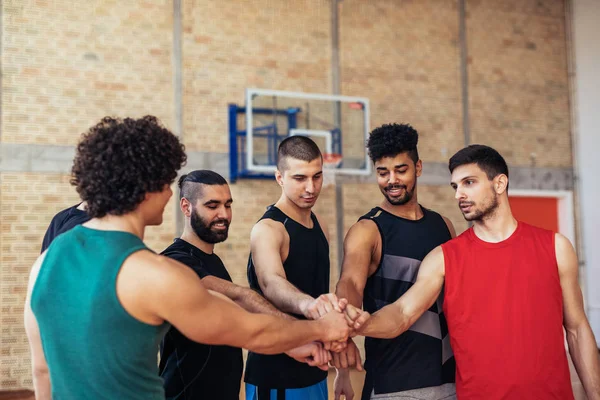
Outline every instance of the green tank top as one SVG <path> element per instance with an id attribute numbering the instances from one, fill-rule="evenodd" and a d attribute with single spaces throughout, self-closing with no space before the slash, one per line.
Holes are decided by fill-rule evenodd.
<path id="1" fill-rule="evenodd" d="M 31 307 L 39 327 L 43 349 L 48 364 L 52 389 L 52 398 L 56 400 L 70 399 L 145 400 L 165 399 L 162 381 L 158 374 L 157 355 L 160 341 L 169 327 L 167 323 L 157 326 L 148 325 L 133 318 L 122 306 L 116 295 L 116 278 L 125 259 L 134 252 L 147 249 L 143 242 L 135 235 L 119 231 L 104 231 L 78 226 L 56 238 L 47 251 L 32 292 Z"/>

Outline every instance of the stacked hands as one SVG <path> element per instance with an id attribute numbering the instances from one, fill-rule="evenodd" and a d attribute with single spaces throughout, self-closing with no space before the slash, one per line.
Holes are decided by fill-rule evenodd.
<path id="1" fill-rule="evenodd" d="M 327 371 L 329 362 L 337 368 L 346 368 L 354 366 L 359 370 L 363 370 L 360 354 L 355 344 L 350 338 L 357 335 L 370 317 L 369 313 L 350 305 L 346 299 L 338 299 L 335 294 L 328 293 L 320 296 L 312 301 L 304 303 L 301 308 L 306 318 L 319 321 L 323 342 L 313 342 L 286 352 L 287 355 L 297 360 Z"/>

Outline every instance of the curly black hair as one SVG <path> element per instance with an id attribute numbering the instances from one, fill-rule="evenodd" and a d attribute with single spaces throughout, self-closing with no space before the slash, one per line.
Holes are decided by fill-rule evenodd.
<path id="1" fill-rule="evenodd" d="M 75 186 L 82 200 L 87 202 L 87 213 L 93 218 L 99 218 L 108 215 L 122 215 L 132 211 L 143 201 L 146 193 L 161 191 L 166 184 L 171 184 L 175 179 L 178 171 L 186 161 L 185 147 L 174 134 L 160 124 L 159 120 L 151 115 L 138 119 L 127 118 L 123 119 L 106 117 L 84 134 L 78 146 L 72 169 L 71 184 Z"/>
<path id="2" fill-rule="evenodd" d="M 370 135 L 367 141 L 367 147 L 369 156 L 373 162 L 385 157 L 394 157 L 401 153 L 407 152 L 415 164 L 419 159 L 417 147 L 418 139 L 418 133 L 413 127 L 408 124 L 399 124 L 393 123 L 391 124 L 385 124 L 373 130 Z"/>

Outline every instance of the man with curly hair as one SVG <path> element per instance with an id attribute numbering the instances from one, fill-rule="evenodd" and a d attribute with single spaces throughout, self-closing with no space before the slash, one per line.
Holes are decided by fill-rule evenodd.
<path id="1" fill-rule="evenodd" d="M 186 159 L 183 144 L 152 116 L 137 119 L 104 119 L 85 134 L 78 146 L 72 173 L 72 180 L 92 219 L 59 236 L 37 260 L 31 271 L 25 309 L 25 325 L 31 348 L 34 385 L 37 399 L 115 399 L 164 400 L 165 396 L 162 381 L 157 372 L 157 351 L 159 342 L 171 324 L 192 340 L 213 344 L 226 344 L 267 353 L 278 353 L 316 340 L 328 341 L 346 338 L 349 330 L 345 317 L 339 312 L 333 312 L 318 321 L 291 321 L 263 314 L 251 314 L 234 304 L 208 292 L 193 271 L 185 265 L 152 252 L 143 243 L 145 227 L 162 223 L 164 209 L 172 193 L 170 186 Z"/>
<path id="2" fill-rule="evenodd" d="M 454 228 L 448 219 L 420 205 L 417 194 L 417 181 L 422 172 L 422 164 L 417 151 L 418 132 L 408 124 L 388 124 L 372 130 L 367 143 L 368 153 L 374 164 L 378 184 L 383 197 L 381 203 L 363 216 L 350 229 L 344 241 L 344 256 L 341 276 L 335 293 L 340 297 L 347 298 L 350 304 L 373 313 L 402 296 L 414 283 L 422 260 L 431 250 L 455 236 Z M 441 295 L 427 313 L 404 333 L 387 339 L 367 338 L 365 342 L 367 372 L 361 399 L 415 399 L 434 400 L 455 398 L 454 373 L 455 365 L 442 308 Z M 350 340 L 346 352 L 333 356 L 338 372 L 335 384 L 336 400 L 342 393 L 350 400 L 354 397 L 346 367 L 360 361 L 356 348 Z"/>

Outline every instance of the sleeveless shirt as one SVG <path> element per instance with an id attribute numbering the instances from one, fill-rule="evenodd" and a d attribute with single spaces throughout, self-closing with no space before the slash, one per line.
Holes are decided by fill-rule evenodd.
<path id="1" fill-rule="evenodd" d="M 49 369 L 52 386 L 52 399 L 118 399 L 161 400 L 165 398 L 162 381 L 158 374 L 157 357 L 158 345 L 170 325 L 166 323 L 155 326 L 138 321 L 125 310 L 118 299 L 116 288 L 117 276 L 125 259 L 135 252 L 147 249 L 141 239 L 127 232 L 94 230 L 80 225 L 57 237 L 48 249 L 32 291 L 31 306 L 39 327 L 43 349 Z"/>
<path id="2" fill-rule="evenodd" d="M 455 366 L 446 323 L 442 309 L 443 295 L 406 332 L 392 339 L 365 338 L 365 344 L 367 377 L 363 391 L 363 398 L 374 390 L 375 394 L 389 393 L 441 385 L 454 382 L 454 372 Z M 369 219 L 377 225 L 382 241 L 382 251 L 380 264 L 374 274 L 368 278 L 364 289 L 363 304 L 366 311 L 373 313 L 399 299 L 415 282 L 421 262 L 431 250 L 451 239 L 451 235 L 443 218 L 437 213 L 422 207 L 423 217 L 418 220 L 405 219 L 394 215 L 377 206 L 359 219 Z"/>
<path id="3" fill-rule="evenodd" d="M 279 209 L 272 204 L 260 220 L 270 219 L 283 224 L 290 238 L 288 258 L 282 263 L 288 281 L 303 292 L 315 298 L 329 292 L 330 267 L 329 252 L 329 245 L 315 215 L 311 213 L 313 228 L 308 228 L 290 218 Z M 245 382 L 261 387 L 275 389 L 301 388 L 313 385 L 327 378 L 327 372 L 297 361 L 284 354 L 274 355 L 265 355 L 249 352 L 245 372 Z M 250 287 L 262 294 L 255 271 L 251 253 L 248 263 L 248 279 Z M 295 315 L 296 318 L 305 319 L 302 315 Z"/>
<path id="4" fill-rule="evenodd" d="M 564 343 L 562 292 L 556 258 L 554 232 L 519 222 L 515 232 L 507 239 L 498 243 L 485 242 L 477 237 L 472 228 L 442 246 L 445 263 L 445 296 L 444 309 L 448 323 L 457 366 L 457 396 L 461 399 L 553 399 L 568 400 L 573 398 L 568 365 Z"/>

